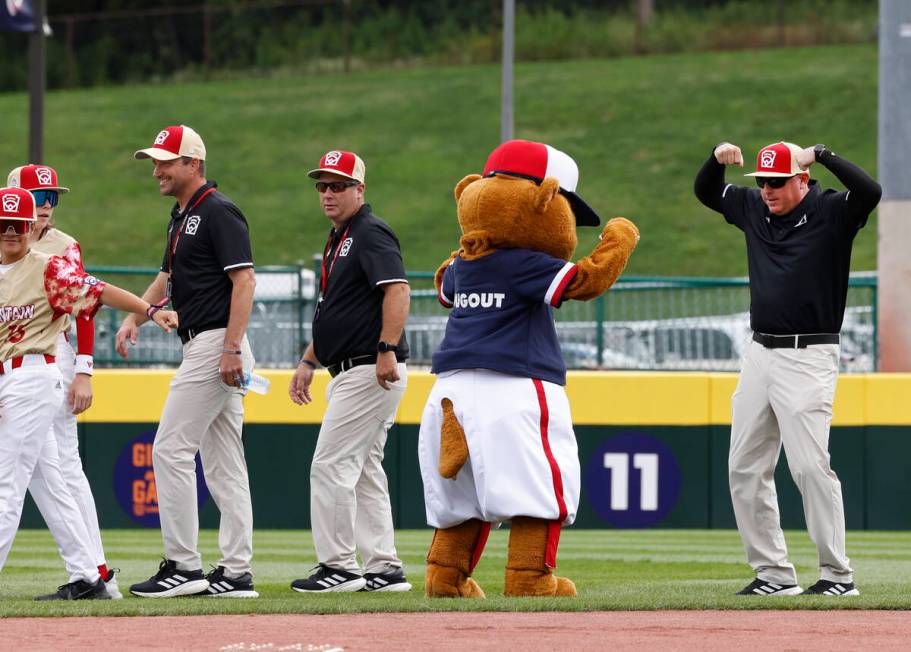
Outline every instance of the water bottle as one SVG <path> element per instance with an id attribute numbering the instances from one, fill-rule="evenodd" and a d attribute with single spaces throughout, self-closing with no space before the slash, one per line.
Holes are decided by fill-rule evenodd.
<path id="1" fill-rule="evenodd" d="M 268 393 L 270 386 L 270 381 L 269 379 L 252 372 L 247 372 L 244 377 L 244 387 L 250 391 L 259 394 L 264 395 Z"/>

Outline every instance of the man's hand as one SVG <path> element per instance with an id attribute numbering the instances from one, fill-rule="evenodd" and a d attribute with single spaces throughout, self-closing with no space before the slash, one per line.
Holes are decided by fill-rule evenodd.
<path id="1" fill-rule="evenodd" d="M 178 328 L 178 315 L 176 311 L 166 310 L 158 310 L 157 312 L 153 313 L 152 320 L 161 328 L 166 332 L 170 333 L 172 328 Z"/>
<path id="2" fill-rule="evenodd" d="M 816 156 L 814 147 L 811 147 L 803 149 L 797 153 L 795 157 L 798 164 L 803 170 L 808 170 L 811 165 L 816 162 Z"/>
<path id="3" fill-rule="evenodd" d="M 391 388 L 389 384 L 400 379 L 397 368 L 397 360 L 394 352 L 389 351 L 384 353 L 378 353 L 376 367 L 376 375 L 378 383 L 384 390 L 390 390 Z"/>
<path id="4" fill-rule="evenodd" d="M 313 368 L 302 362 L 300 362 L 291 380 L 289 387 L 289 395 L 292 401 L 298 405 L 305 405 L 312 401 L 310 390 L 314 372 Z"/>
<path id="5" fill-rule="evenodd" d="M 722 143 L 715 148 L 714 155 L 719 164 L 730 165 L 735 164 L 743 168 L 743 159 L 741 149 L 735 145 L 728 143 Z"/>
<path id="6" fill-rule="evenodd" d="M 93 398 L 91 380 L 91 376 L 81 373 L 76 373 L 68 394 L 68 402 L 75 416 L 83 412 L 91 406 Z"/>
<path id="7" fill-rule="evenodd" d="M 219 371 L 222 381 L 227 385 L 237 387 L 243 387 L 244 375 L 242 365 L 242 354 L 223 352 L 221 358 L 219 366 Z"/>
<path id="8" fill-rule="evenodd" d="M 125 318 L 119 330 L 117 331 L 115 339 L 115 347 L 118 354 L 124 359 L 128 359 L 128 349 L 126 345 L 128 339 L 131 345 L 135 345 L 137 341 L 138 337 L 139 328 L 136 324 L 134 318 L 130 315 Z"/>

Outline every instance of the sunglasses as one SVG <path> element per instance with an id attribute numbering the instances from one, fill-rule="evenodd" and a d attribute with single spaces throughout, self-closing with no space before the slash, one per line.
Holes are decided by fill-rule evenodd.
<path id="1" fill-rule="evenodd" d="M 341 181 L 336 181 L 334 182 L 317 182 L 315 186 L 318 192 L 322 194 L 329 190 L 336 194 L 340 193 L 350 187 L 356 186 L 360 182 L 354 181 L 349 181 L 345 182 Z"/>
<path id="2" fill-rule="evenodd" d="M 36 190 L 32 192 L 37 207 L 43 206 L 49 202 L 51 207 L 56 207 L 60 196 L 56 190 Z"/>
<path id="3" fill-rule="evenodd" d="M 773 189 L 779 189 L 785 186 L 793 177 L 756 177 L 756 182 L 758 187 L 762 188 L 766 185 Z"/>
<path id="4" fill-rule="evenodd" d="M 5 219 L 0 221 L 0 235 L 25 235 L 30 232 L 32 222 L 28 220 L 23 220 Z"/>

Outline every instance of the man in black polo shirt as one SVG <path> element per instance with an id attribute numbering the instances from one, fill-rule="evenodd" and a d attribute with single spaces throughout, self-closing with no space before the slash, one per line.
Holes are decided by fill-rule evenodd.
<path id="1" fill-rule="evenodd" d="M 364 203 L 365 163 L 353 152 L 331 151 L 323 156 L 318 168 L 308 174 L 315 179 L 321 207 L 332 224 L 322 263 L 319 303 L 313 319 L 313 341 L 307 346 L 289 387 L 290 398 L 297 404 L 309 403 L 313 372 L 319 363 L 326 366 L 332 378 L 327 390 L 327 404 L 311 467 L 311 525 L 319 569 L 310 577 L 293 581 L 292 588 L 300 592 L 359 591 L 410 591 L 395 548 L 392 516 L 386 476 L 382 466 L 386 438 L 406 386 L 407 344 L 404 333 L 410 297 L 398 240 L 390 227 L 372 213 L 370 206 Z M 356 555 L 359 549 L 365 570 L 362 576 Z"/>
<path id="2" fill-rule="evenodd" d="M 244 375 L 253 370 L 254 360 L 245 334 L 252 306 L 255 278 L 247 223 L 241 211 L 205 177 L 205 147 L 199 135 L 187 126 L 170 126 L 160 132 L 150 148 L 135 152 L 136 159 L 152 158 L 161 195 L 175 197 L 161 270 L 144 295 L 148 302 L 163 306 L 170 300 L 179 317 L 178 333 L 183 343 L 183 360 L 172 382 L 154 442 L 153 459 L 165 556 L 157 574 L 129 588 L 132 594 L 143 597 L 171 597 L 194 594 L 224 597 L 259 597 L 252 584 L 252 508 L 242 440 Z M 198 546 L 198 518 L 195 461 L 197 450 L 201 456 L 206 483 L 221 514 L 219 542 L 223 556 L 216 568 L 204 577 Z M 135 345 L 141 320 L 129 315 L 116 335 L 117 352 L 127 358 L 127 339 Z"/>
<path id="3" fill-rule="evenodd" d="M 742 360 L 742 372 L 732 400 L 732 423 L 729 459 L 729 481 L 736 520 L 755 578 L 739 595 L 794 595 L 802 593 L 835 596 L 858 595 L 845 547 L 845 528 L 841 485 L 829 462 L 828 441 L 839 362 L 839 334 L 844 314 L 853 240 L 879 201 L 882 189 L 866 173 L 821 145 L 805 149 L 781 141 L 759 150 L 755 177 L 759 188 L 738 187 L 724 182 L 725 164 L 744 165 L 740 148 L 727 142 L 717 146 L 696 177 L 695 194 L 704 205 L 718 212 L 745 234 L 749 269 L 753 339 Z M 773 473 L 783 444 L 792 475 L 802 495 L 808 531 L 819 552 L 820 580 L 804 592 L 798 585 L 795 569 L 789 560 L 780 521 Z M 815 161 L 828 168 L 849 191 L 821 190 L 807 170 Z"/>

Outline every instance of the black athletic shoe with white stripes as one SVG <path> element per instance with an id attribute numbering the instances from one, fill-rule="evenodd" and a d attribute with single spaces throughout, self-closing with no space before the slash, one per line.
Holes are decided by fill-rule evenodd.
<path id="1" fill-rule="evenodd" d="M 803 593 L 803 589 L 798 585 L 777 584 L 756 578 L 748 585 L 736 593 L 736 595 L 780 596 L 791 596 Z"/>
<path id="2" fill-rule="evenodd" d="M 209 572 L 206 576 L 209 586 L 206 590 L 196 594 L 200 596 L 227 598 L 258 598 L 259 594 L 254 589 L 251 573 L 246 573 L 237 578 L 226 578 L 224 566 L 218 566 Z"/>
<path id="3" fill-rule="evenodd" d="M 387 573 L 365 573 L 364 578 L 367 584 L 359 590 L 365 592 L 403 592 L 411 590 L 412 586 L 407 580 L 401 568 L 397 568 L 392 571 Z"/>
<path id="4" fill-rule="evenodd" d="M 188 571 L 178 569 L 175 561 L 164 559 L 161 563 L 158 572 L 147 581 L 135 584 L 130 587 L 130 593 L 139 597 L 158 598 L 165 598 L 197 594 L 208 589 L 209 583 L 204 576 L 201 569 Z"/>
<path id="5" fill-rule="evenodd" d="M 296 591 L 306 593 L 341 592 L 351 592 L 358 591 L 366 586 L 366 580 L 362 575 L 339 569 L 335 569 L 320 563 L 315 573 L 304 579 L 299 579 L 292 582 L 291 588 Z"/>
<path id="6" fill-rule="evenodd" d="M 859 596 L 860 594 L 853 582 L 847 583 L 839 583 L 820 579 L 817 583 L 805 590 L 802 595 L 821 595 L 838 597 L 849 596 Z"/>

